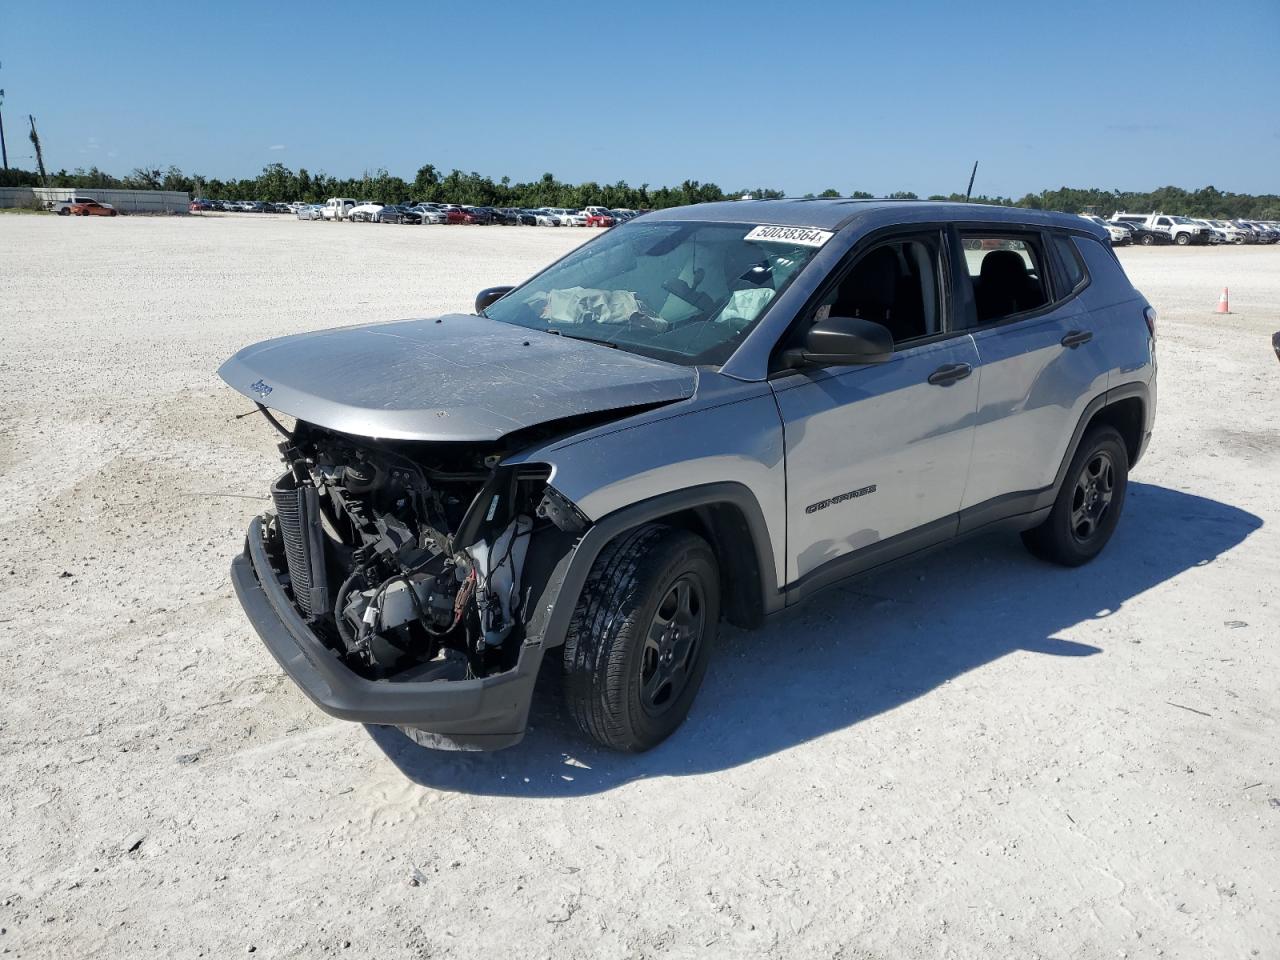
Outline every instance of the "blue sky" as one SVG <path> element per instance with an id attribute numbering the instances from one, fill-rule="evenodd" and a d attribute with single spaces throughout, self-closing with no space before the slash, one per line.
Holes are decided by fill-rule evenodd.
<path id="1" fill-rule="evenodd" d="M 725 187 L 772 186 L 796 194 L 825 189 L 931 193 L 963 190 L 971 161 L 982 160 L 975 192 L 1009 195 L 1064 185 L 1147 189 L 1166 184 L 1259 193 L 1280 191 L 1280 2 L 909 2 L 559 3 L 218 3 L 35 3 L 0 0 L 0 84 L 11 165 L 34 168 L 24 120 L 35 113 L 50 169 L 95 165 L 112 172 L 171 164 L 209 176 L 251 176 L 273 161 L 343 176 L 383 167 L 409 179 L 423 162 L 522 180 L 550 171 L 563 180 L 671 184 L 689 177 Z"/>

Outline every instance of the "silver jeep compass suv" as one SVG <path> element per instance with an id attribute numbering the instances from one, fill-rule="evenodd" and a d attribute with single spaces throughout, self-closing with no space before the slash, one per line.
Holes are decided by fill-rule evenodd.
<path id="1" fill-rule="evenodd" d="M 492 750 L 521 740 L 540 665 L 553 658 L 570 711 L 586 734 L 615 749 L 640 751 L 663 741 L 685 718 L 712 656 L 719 620 L 753 626 L 822 588 L 887 562 L 997 525 L 1019 531 L 1034 555 L 1065 565 L 1085 564 L 1105 546 L 1121 517 L 1128 473 L 1150 439 L 1156 395 L 1155 312 L 1125 276 L 1102 229 L 1078 217 L 979 205 L 895 201 L 771 200 L 715 203 L 648 213 L 585 244 L 522 285 L 483 290 L 474 313 L 342 328 L 269 341 L 241 350 L 219 371 L 280 432 L 285 471 L 271 489 L 275 509 L 253 522 L 231 574 L 247 615 L 280 665 L 324 711 L 341 718 L 402 727 L 419 743 Z"/>

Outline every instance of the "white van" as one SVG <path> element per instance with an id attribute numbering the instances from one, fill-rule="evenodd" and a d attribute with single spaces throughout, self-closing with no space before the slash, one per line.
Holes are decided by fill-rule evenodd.
<path id="1" fill-rule="evenodd" d="M 329 198 L 326 202 L 322 214 L 322 220 L 346 220 L 350 212 L 357 204 L 357 200 L 350 198 Z"/>

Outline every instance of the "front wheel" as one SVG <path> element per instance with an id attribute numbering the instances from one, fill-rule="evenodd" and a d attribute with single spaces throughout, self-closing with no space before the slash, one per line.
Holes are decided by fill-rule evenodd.
<path id="1" fill-rule="evenodd" d="M 1089 431 L 1082 440 L 1070 465 L 1049 517 L 1039 526 L 1022 534 L 1024 544 L 1036 557 L 1066 566 L 1079 566 L 1093 559 L 1106 545 L 1118 524 L 1125 500 L 1129 463 L 1127 449 L 1121 435 L 1111 426 L 1099 426 Z"/>
<path id="2" fill-rule="evenodd" d="M 660 524 L 647 524 L 623 535 L 605 548 L 592 567 L 574 613 L 564 645 L 565 699 L 577 726 L 602 745 L 625 752 L 645 751 L 662 742 L 682 724 L 701 684 L 716 635 L 720 608 L 719 570 L 708 542 L 693 533 Z"/>
<path id="3" fill-rule="evenodd" d="M 1190 243 L 1190 235 L 1186 233 L 1179 233 L 1175 238 L 1175 244 L 1185 246 Z"/>

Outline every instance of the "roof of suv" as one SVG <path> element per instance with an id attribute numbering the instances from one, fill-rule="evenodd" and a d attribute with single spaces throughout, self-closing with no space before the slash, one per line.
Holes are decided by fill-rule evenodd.
<path id="1" fill-rule="evenodd" d="M 1075 215 L 1017 207 L 944 201 L 823 199 L 734 200 L 698 204 L 653 211 L 645 216 L 645 221 L 668 220 L 692 220 L 742 223 L 753 222 L 836 230 L 858 221 L 874 224 L 949 221 L 1007 222 L 1013 224 L 1053 225 L 1103 235 L 1100 227 Z"/>

